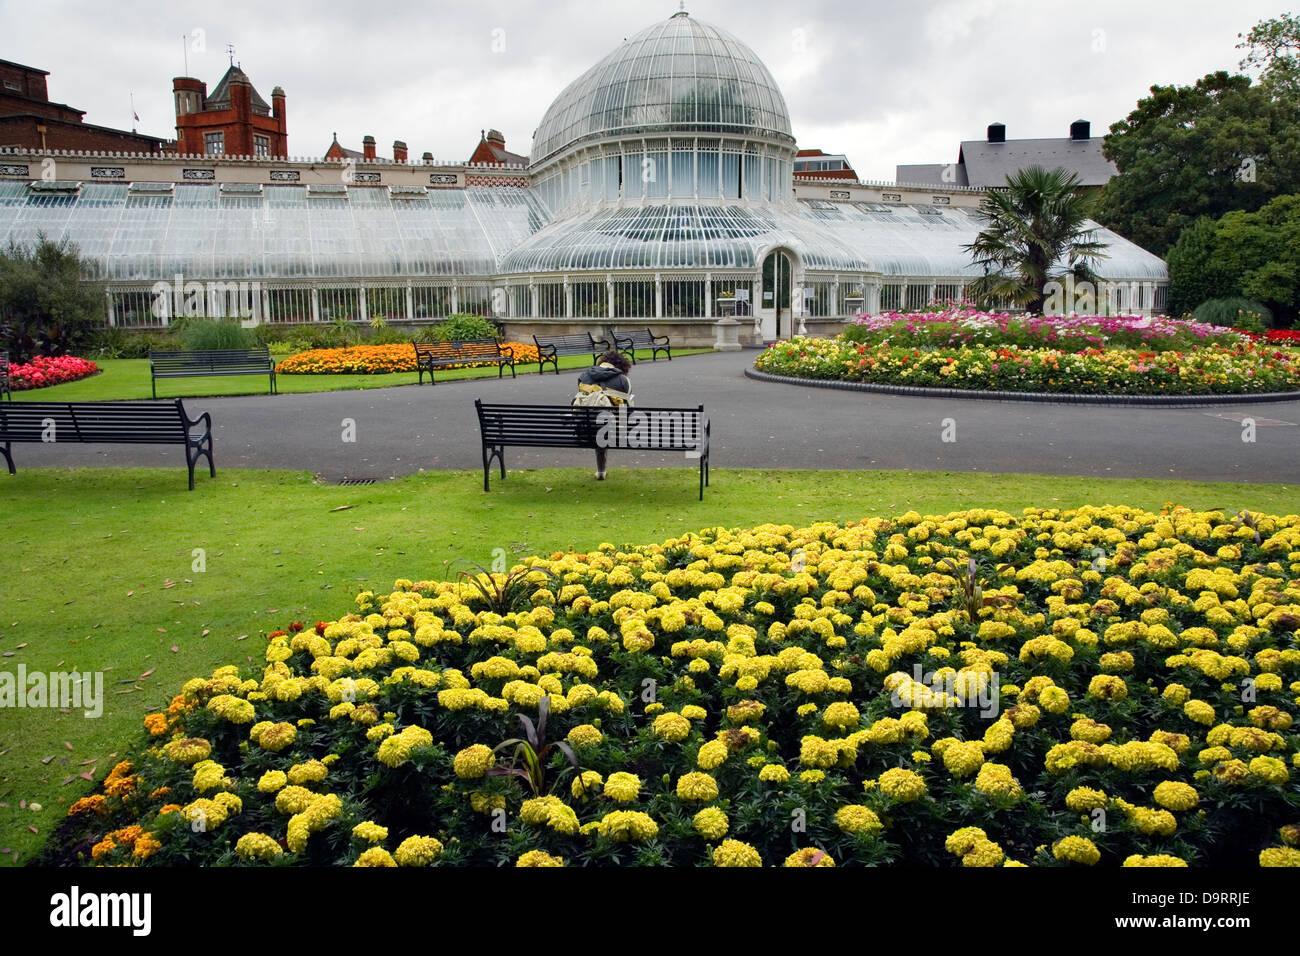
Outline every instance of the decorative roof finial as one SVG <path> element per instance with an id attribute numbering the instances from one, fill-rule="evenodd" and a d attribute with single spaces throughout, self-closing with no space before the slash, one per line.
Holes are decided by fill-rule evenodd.
<path id="1" fill-rule="evenodd" d="M 685 0 L 681 0 L 679 4 L 679 8 L 678 12 L 673 17 L 684 17 L 689 16 L 686 10 L 685 4 Z"/>

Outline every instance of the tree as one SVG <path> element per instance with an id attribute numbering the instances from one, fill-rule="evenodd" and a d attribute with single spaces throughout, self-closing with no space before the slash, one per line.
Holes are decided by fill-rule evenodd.
<path id="1" fill-rule="evenodd" d="M 1079 178 L 1063 169 L 1046 170 L 1039 166 L 1029 166 L 1008 177 L 1006 189 L 993 190 L 982 202 L 978 215 L 987 224 L 972 243 L 964 247 L 986 274 L 971 284 L 970 291 L 978 300 L 1008 298 L 1032 312 L 1041 313 L 1048 294 L 1047 285 L 1070 275 L 1077 281 L 1099 282 L 1091 264 L 1105 256 L 1105 244 L 1094 239 L 1088 219 L 1092 201 L 1078 190 Z"/>
<path id="2" fill-rule="evenodd" d="M 1247 49 L 1247 56 L 1239 63 L 1242 70 L 1258 69 L 1262 84 L 1273 90 L 1277 96 L 1295 98 L 1300 97 L 1300 18 L 1284 13 L 1281 17 L 1260 21 L 1246 34 L 1239 34 L 1238 49 Z"/>
<path id="3" fill-rule="evenodd" d="M 1126 119 L 1112 125 L 1102 150 L 1120 170 L 1106 185 L 1098 211 L 1100 221 L 1143 247 L 1163 256 L 1172 246 L 1181 231 L 1201 216 L 1216 218 L 1233 209 L 1256 210 L 1275 196 L 1300 191 L 1300 125 L 1296 121 L 1299 104 L 1294 97 L 1281 95 L 1271 86 L 1252 84 L 1250 77 L 1219 72 L 1204 77 L 1191 87 L 1155 86 Z"/>
<path id="4" fill-rule="evenodd" d="M 0 255 L 0 348 L 9 352 L 12 362 L 26 362 L 35 354 L 51 356 L 70 353 L 88 346 L 104 320 L 104 289 L 101 283 L 82 281 L 86 268 L 75 247 L 65 240 L 55 243 L 41 235 L 33 248 L 11 243 Z"/>
<path id="5" fill-rule="evenodd" d="M 1294 318 L 1300 308 L 1300 193 L 1276 198 L 1257 211 L 1232 211 L 1215 220 L 1204 218 L 1185 230 L 1169 254 L 1171 312 L 1191 311 L 1207 299 L 1245 297 L 1266 303 L 1283 325 Z"/>

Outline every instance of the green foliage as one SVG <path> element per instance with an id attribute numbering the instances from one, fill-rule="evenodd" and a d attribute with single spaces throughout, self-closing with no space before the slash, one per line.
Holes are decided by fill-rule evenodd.
<path id="1" fill-rule="evenodd" d="M 23 363 L 35 355 L 54 356 L 84 351 L 105 323 L 105 293 L 101 283 L 83 281 L 86 266 L 74 246 L 65 240 L 55 243 L 40 235 L 34 249 L 12 243 L 0 255 L 0 349 L 8 352 L 12 362 Z"/>
<path id="2" fill-rule="evenodd" d="M 257 336 L 251 329 L 244 328 L 238 320 L 227 319 L 184 318 L 173 321 L 173 327 L 184 348 L 190 350 L 216 350 L 252 348 L 259 344 Z"/>
<path id="3" fill-rule="evenodd" d="M 1256 300 L 1251 311 L 1260 311 L 1259 302 L 1269 306 L 1263 313 L 1275 313 L 1287 325 L 1300 311 L 1300 194 L 1277 197 L 1256 212 L 1231 211 L 1216 221 L 1199 220 L 1180 237 L 1169 257 L 1172 310 L 1193 308 L 1208 299 L 1241 298 Z"/>
<path id="4" fill-rule="evenodd" d="M 434 327 L 435 341 L 460 341 L 480 339 L 497 339 L 497 327 L 489 320 L 476 314 L 458 314 L 451 316 Z"/>
<path id="5" fill-rule="evenodd" d="M 1247 50 L 1247 56 L 1239 63 L 1242 70 L 1259 69 L 1262 83 L 1283 96 L 1300 96 L 1300 18 L 1288 13 L 1275 18 L 1260 21 L 1246 35 L 1238 34 L 1243 41 L 1237 48 Z"/>
<path id="6" fill-rule="evenodd" d="M 114 326 L 98 330 L 91 339 L 87 349 L 90 357 L 106 359 L 146 359 L 150 351 L 180 350 L 183 346 L 176 337 L 168 332 L 130 332 Z"/>
<path id="7" fill-rule="evenodd" d="M 1142 247 L 1164 256 L 1184 230 L 1202 216 L 1217 218 L 1232 210 L 1257 210 L 1275 196 L 1300 192 L 1300 125 L 1295 121 L 1300 102 L 1294 94 L 1268 84 L 1252 84 L 1250 77 L 1220 71 L 1203 77 L 1192 86 L 1155 86 L 1128 117 L 1112 126 L 1104 144 L 1104 156 L 1116 163 L 1119 172 L 1104 188 L 1098 211 L 1100 221 Z"/>
<path id="8" fill-rule="evenodd" d="M 1041 313 L 1047 296 L 1046 285 L 1072 274 L 1076 282 L 1100 282 L 1092 268 L 1092 263 L 1105 256 L 1105 245 L 1090 238 L 1088 219 L 1092 202 L 1078 191 L 1078 178 L 1063 169 L 1047 170 L 1033 165 L 1008 176 L 1007 189 L 990 192 L 981 205 L 979 213 L 986 225 L 974 242 L 965 247 L 986 274 L 970 285 L 969 293 L 978 300 L 1010 299 L 1033 313 Z M 1056 266 L 1058 262 L 1067 263 L 1063 269 Z"/>
<path id="9" fill-rule="evenodd" d="M 1272 325 L 1272 314 L 1266 306 L 1259 302 L 1239 297 L 1209 299 L 1197 306 L 1193 313 L 1194 317 L 1199 321 L 1217 326 L 1237 328 L 1249 331 L 1262 331 Z"/>

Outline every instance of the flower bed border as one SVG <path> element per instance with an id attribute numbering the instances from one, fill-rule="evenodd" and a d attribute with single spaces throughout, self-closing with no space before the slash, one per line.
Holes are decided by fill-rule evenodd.
<path id="1" fill-rule="evenodd" d="M 896 385 L 807 378 L 766 373 L 751 366 L 744 369 L 746 377 L 763 382 L 917 397 L 970 399 L 991 401 L 1128 406 L 1184 407 L 1229 404 L 1247 404 L 1277 402 L 1300 402 L 1300 390 L 1289 392 L 1243 393 L 1183 395 L 1154 395 L 1140 394 L 1115 396 L 1094 394 L 962 389 Z"/>

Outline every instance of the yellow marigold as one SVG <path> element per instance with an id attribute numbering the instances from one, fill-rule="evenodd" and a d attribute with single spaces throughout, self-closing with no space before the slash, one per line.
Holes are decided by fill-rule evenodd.
<path id="1" fill-rule="evenodd" d="M 714 778 L 710 774 L 699 772 L 691 772 L 680 777 L 677 783 L 676 792 L 678 798 L 684 801 L 699 802 L 708 802 L 717 798 L 719 791 L 718 786 Z"/>
<path id="2" fill-rule="evenodd" d="M 495 762 L 495 756 L 492 749 L 483 744 L 474 744 L 458 752 L 455 756 L 453 762 L 453 768 L 457 777 L 464 779 L 476 779 L 484 777 L 487 771 Z"/>
<path id="3" fill-rule="evenodd" d="M 353 835 L 363 841 L 370 843 L 379 843 L 388 838 L 388 829 L 371 821 L 366 821 L 354 826 L 352 831 Z"/>
<path id="4" fill-rule="evenodd" d="M 1038 696 L 1038 705 L 1049 714 L 1058 715 L 1065 712 L 1069 706 L 1069 697 L 1067 692 L 1061 688 L 1053 686 L 1044 689 Z"/>
<path id="5" fill-rule="evenodd" d="M 1090 681 L 1087 692 L 1087 696 L 1105 699 L 1125 699 L 1128 694 L 1128 689 L 1124 680 L 1118 676 L 1112 675 L 1099 674 L 1094 676 Z"/>
<path id="6" fill-rule="evenodd" d="M 1186 811 L 1195 808 L 1199 801 L 1199 795 L 1195 788 L 1185 783 L 1174 781 L 1164 781 L 1157 785 L 1153 792 L 1153 799 L 1160 806 L 1173 811 Z"/>
<path id="7" fill-rule="evenodd" d="M 735 704 L 728 706 L 726 710 L 727 718 L 732 724 L 748 724 L 760 720 L 766 709 L 766 705 L 754 700 L 742 700 Z"/>
<path id="8" fill-rule="evenodd" d="M 273 752 L 281 752 L 293 744 L 297 735 L 297 729 L 292 723 L 280 722 L 267 725 L 251 739 L 264 749 Z"/>
<path id="9" fill-rule="evenodd" d="M 1216 717 L 1214 708 L 1207 702 L 1197 699 L 1193 699 L 1186 702 L 1183 706 L 1183 712 L 1191 721 L 1208 726 L 1212 725 Z"/>
<path id="10" fill-rule="evenodd" d="M 575 776 L 570 786 L 571 795 L 576 799 L 585 800 L 600 793 L 603 782 L 603 776 L 595 771 L 585 771 Z"/>
<path id="11" fill-rule="evenodd" d="M 1259 852 L 1259 866 L 1264 867 L 1300 867 L 1300 850 L 1289 847 L 1270 847 Z"/>
<path id="12" fill-rule="evenodd" d="M 1022 795 L 1023 791 L 1019 783 L 1012 774 L 1010 768 L 1005 765 L 993 763 L 986 763 L 980 768 L 974 784 L 977 790 L 990 795 L 1013 797 L 1018 797 Z"/>
<path id="13" fill-rule="evenodd" d="M 789 771 L 783 765 L 768 763 L 761 767 L 758 774 L 760 781 L 771 783 L 782 784 L 788 782 L 790 775 Z"/>
<path id="14" fill-rule="evenodd" d="M 713 866 L 718 867 L 762 867 L 762 861 L 759 853 L 754 847 L 747 843 L 732 839 L 728 839 L 721 842 L 712 852 Z"/>
<path id="15" fill-rule="evenodd" d="M 262 862 L 270 862 L 283 853 L 283 849 L 275 839 L 267 835 L 256 832 L 251 832 L 241 836 L 236 844 L 236 855 L 245 860 L 254 860 Z"/>
<path id="16" fill-rule="evenodd" d="M 603 741 L 603 733 L 591 724 L 580 724 L 571 729 L 566 738 L 567 742 L 576 749 L 594 748 Z"/>
<path id="17" fill-rule="evenodd" d="M 982 744 L 978 742 L 956 741 L 943 750 L 942 757 L 946 769 L 956 777 L 965 777 L 975 773 L 980 768 L 984 761 L 984 750 Z"/>
<path id="18" fill-rule="evenodd" d="M 1164 854 L 1146 855 L 1134 854 L 1126 858 L 1122 863 L 1122 867 L 1165 867 L 1169 868 L 1188 867 L 1187 862 L 1178 857 Z"/>
<path id="19" fill-rule="evenodd" d="M 1285 763 L 1280 759 L 1264 756 L 1259 756 L 1251 759 L 1248 766 L 1249 772 L 1251 776 L 1271 784 L 1283 785 L 1289 778 L 1289 772 Z"/>
<path id="20" fill-rule="evenodd" d="M 389 852 L 381 847 L 371 847 L 363 852 L 353 865 L 355 867 L 396 867 L 397 863 Z"/>
<path id="21" fill-rule="evenodd" d="M 1100 851 L 1090 839 L 1076 836 L 1068 836 L 1053 844 L 1052 849 L 1053 855 L 1057 860 L 1088 865 L 1095 865 L 1100 859 Z"/>
<path id="22" fill-rule="evenodd" d="M 695 831 L 707 840 L 714 841 L 721 839 L 728 831 L 729 823 L 727 815 L 721 809 L 714 807 L 708 807 L 696 813 L 693 819 L 693 827 Z"/>
<path id="23" fill-rule="evenodd" d="M 818 848 L 805 848 L 794 852 L 787 857 L 783 863 L 783 867 L 834 867 L 835 863 L 831 856 Z"/>
<path id="24" fill-rule="evenodd" d="M 629 803 L 635 801 L 639 796 L 641 785 L 641 780 L 637 775 L 626 772 L 614 772 L 605 780 L 603 792 L 605 796 L 620 803 Z"/>
<path id="25" fill-rule="evenodd" d="M 857 726 L 860 720 L 860 714 L 857 707 L 851 703 L 842 701 L 837 701 L 828 705 L 822 715 L 822 721 L 826 726 L 843 730 Z"/>
<path id="26" fill-rule="evenodd" d="M 603 837 L 618 842 L 642 842 L 653 839 L 658 835 L 658 824 L 645 813 L 634 811 L 612 811 L 604 816 L 598 823 L 596 830 Z"/>
<path id="27" fill-rule="evenodd" d="M 310 760 L 293 766 L 287 772 L 287 779 L 289 783 L 297 785 L 304 785 L 323 781 L 328 774 L 328 769 L 324 763 L 318 760 Z"/>
<path id="28" fill-rule="evenodd" d="M 1073 811 L 1081 813 L 1106 806 L 1108 798 L 1103 791 L 1087 787 L 1077 787 L 1069 792 L 1066 797 L 1066 806 Z"/>
<path id="29" fill-rule="evenodd" d="M 414 751 L 432 746 L 433 740 L 432 735 L 426 729 L 413 725 L 405 728 L 398 733 L 383 740 L 377 752 L 377 759 L 388 766 L 397 767 L 406 763 Z"/>
<path id="30" fill-rule="evenodd" d="M 913 771 L 902 768 L 892 768 L 883 772 L 878 779 L 878 785 L 886 797 L 897 802 L 913 802 L 926 794 L 927 790 L 924 779 Z"/>
<path id="31" fill-rule="evenodd" d="M 657 716 L 652 725 L 652 731 L 655 736 L 670 742 L 679 742 L 687 737 L 691 732 L 690 723 L 686 718 L 675 712 L 669 712 Z"/>
<path id="32" fill-rule="evenodd" d="M 187 738 L 170 741 L 163 749 L 167 757 L 176 763 L 188 766 L 207 759 L 211 752 L 211 745 L 207 740 L 200 738 Z"/>
<path id="33" fill-rule="evenodd" d="M 704 771 L 714 770 L 725 762 L 729 753 L 726 743 L 719 740 L 714 740 L 706 743 L 701 747 L 697 756 L 697 765 Z"/>
<path id="34" fill-rule="evenodd" d="M 516 862 L 516 867 L 564 867 L 564 862 L 563 858 L 555 856 L 541 850 L 531 850 L 520 855 Z"/>
<path id="35" fill-rule="evenodd" d="M 434 862 L 442 853 L 443 845 L 440 841 L 432 837 L 418 835 L 409 837 L 398 846 L 394 854 L 395 862 L 402 867 L 416 867 L 427 866 Z"/>
<path id="36" fill-rule="evenodd" d="M 835 814 L 835 821 L 841 830 L 856 835 L 870 835 L 883 830 L 883 825 L 874 811 L 864 806 L 851 804 L 841 807 Z"/>

